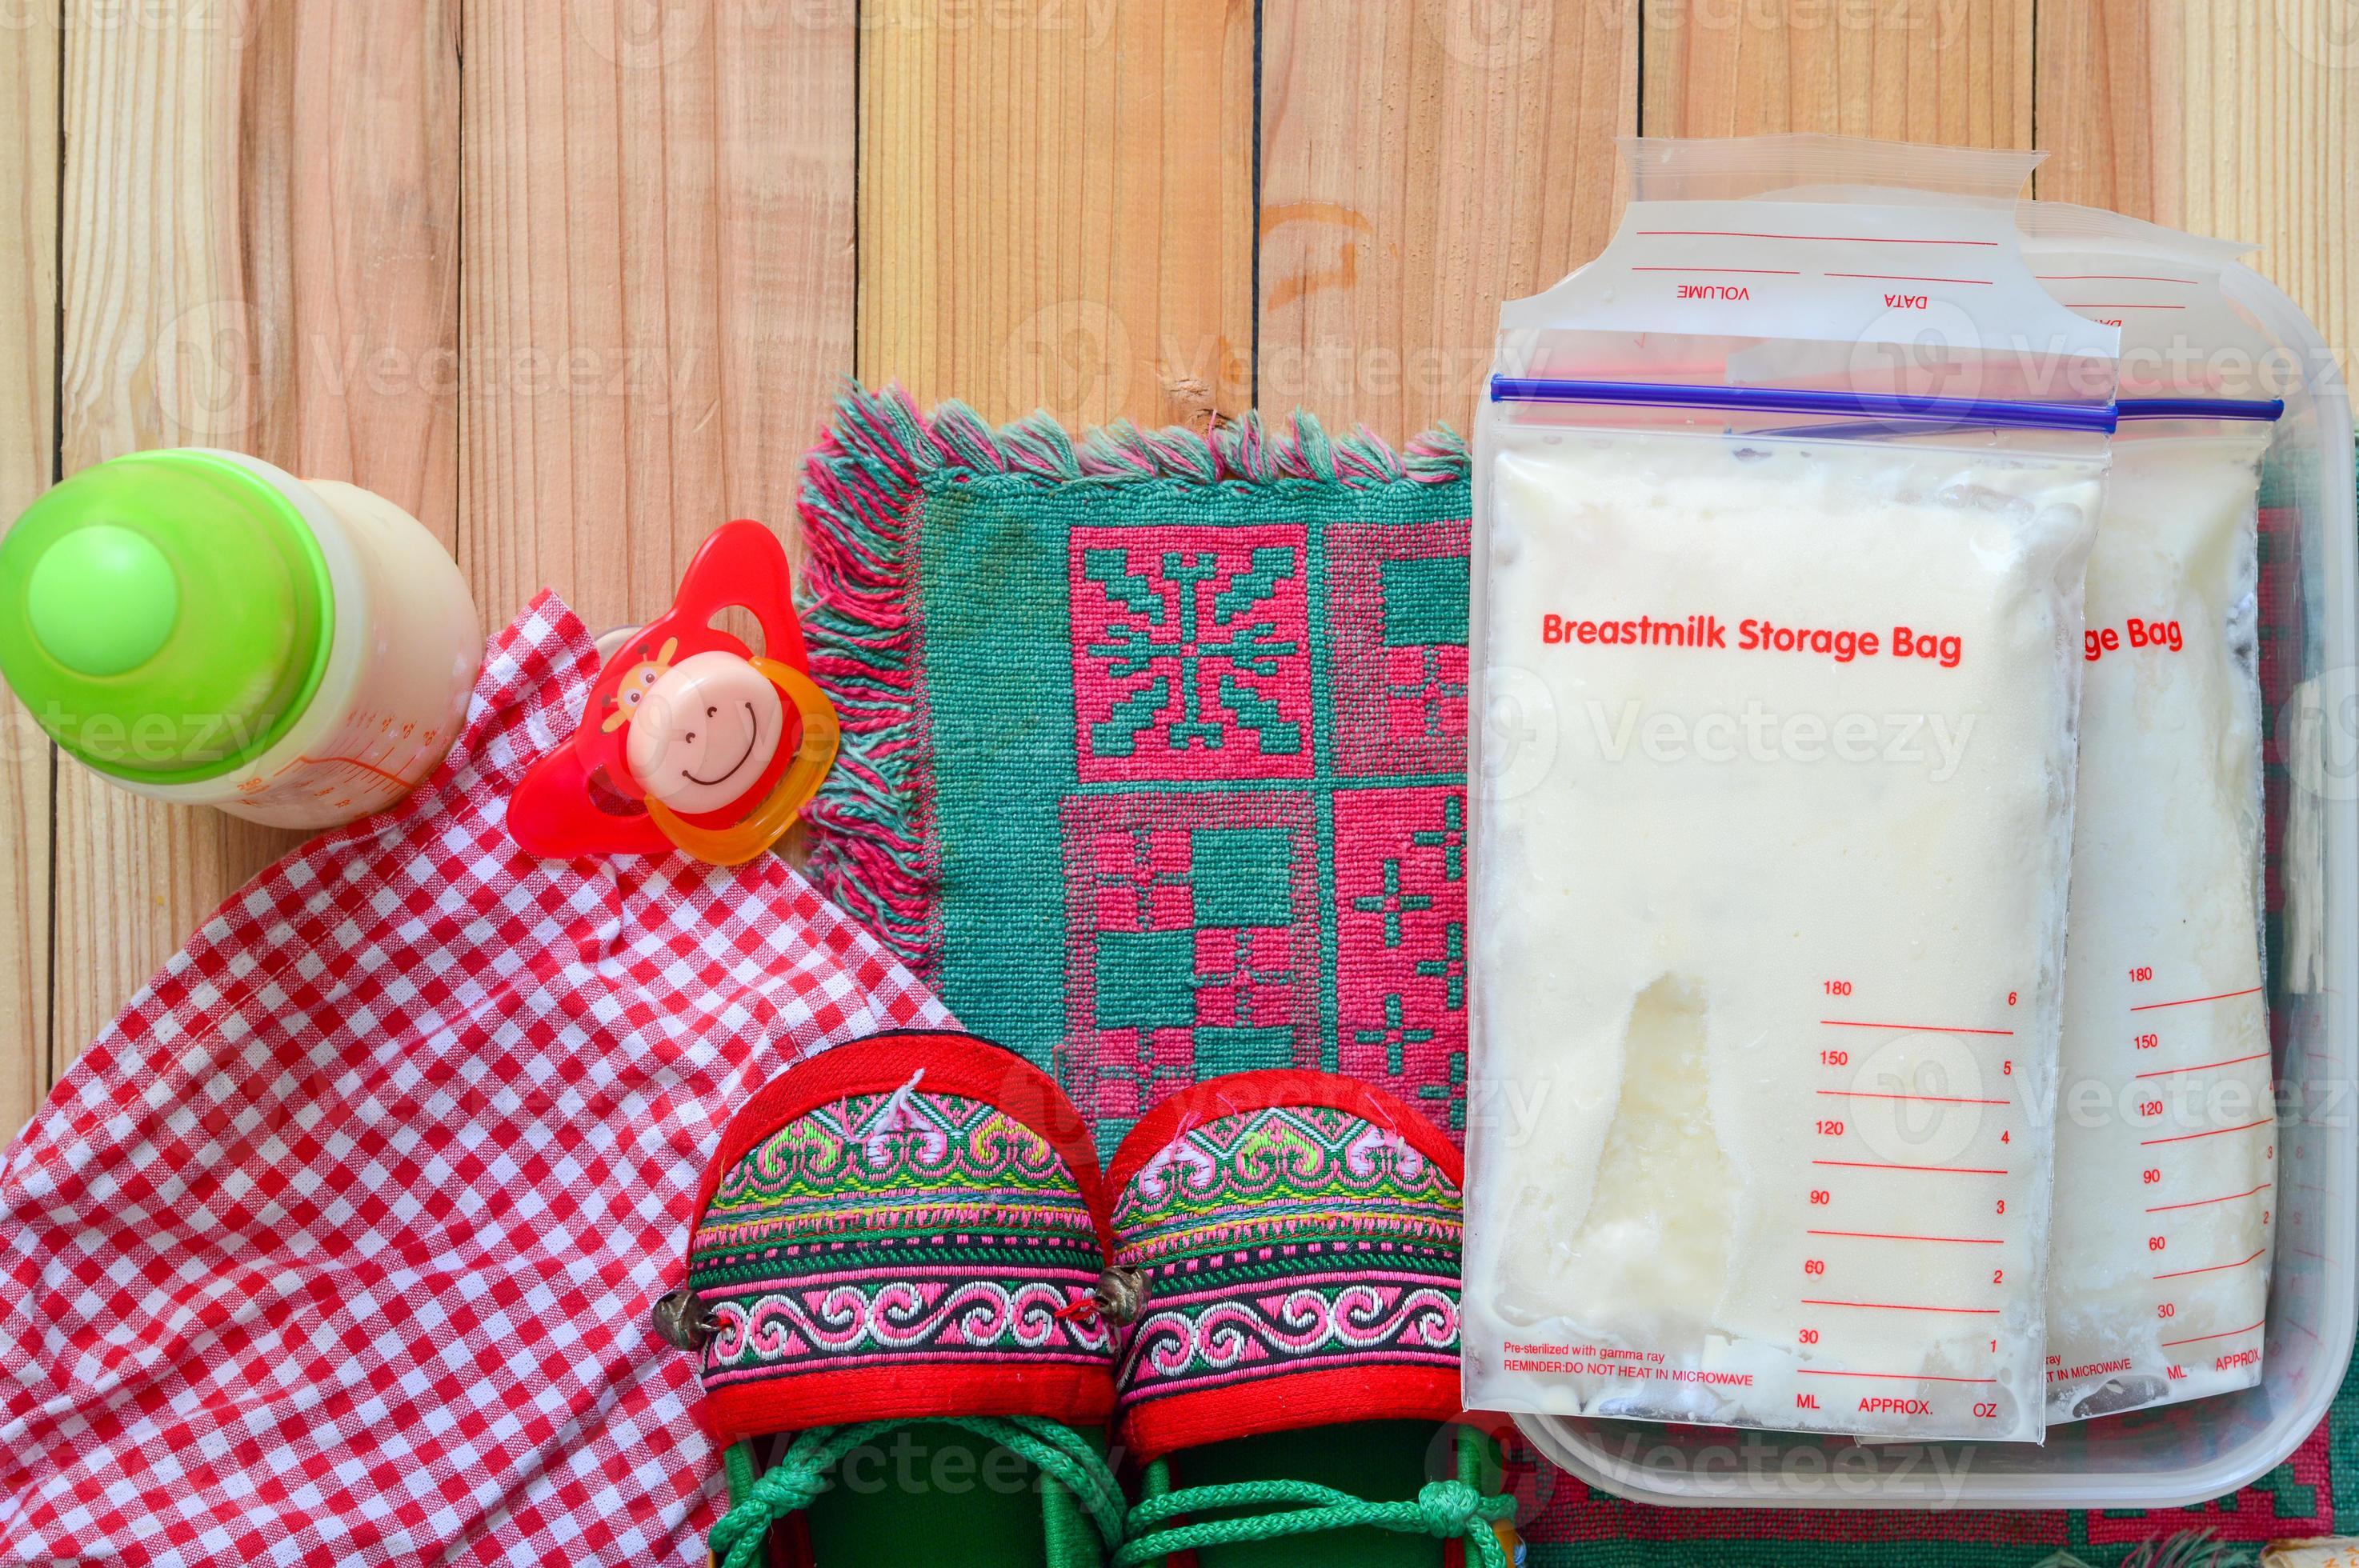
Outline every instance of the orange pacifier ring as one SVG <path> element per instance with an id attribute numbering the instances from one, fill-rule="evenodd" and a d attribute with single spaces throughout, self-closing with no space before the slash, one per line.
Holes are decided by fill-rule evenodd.
<path id="1" fill-rule="evenodd" d="M 799 719 L 801 733 L 796 753 L 774 788 L 746 817 L 724 828 L 701 827 L 685 819 L 651 795 L 647 802 L 647 813 L 668 839 L 685 853 L 710 865 L 734 866 L 756 858 L 781 838 L 817 791 L 838 754 L 841 728 L 832 702 L 807 676 L 776 660 L 756 656 L 747 661 L 777 687 Z"/>

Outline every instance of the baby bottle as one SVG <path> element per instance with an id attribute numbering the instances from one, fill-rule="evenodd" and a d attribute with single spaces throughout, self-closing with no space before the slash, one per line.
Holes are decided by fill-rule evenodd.
<path id="1" fill-rule="evenodd" d="M 214 806 L 261 824 L 310 830 L 346 822 L 393 805 L 432 773 L 458 733 L 483 652 L 482 628 L 463 579 L 440 542 L 397 505 L 347 482 L 298 479 L 252 456 L 192 448 L 136 453 L 92 466 L 46 492 L 0 535 L 0 673 L 39 726 L 67 752 L 114 784 L 162 800 Z"/>

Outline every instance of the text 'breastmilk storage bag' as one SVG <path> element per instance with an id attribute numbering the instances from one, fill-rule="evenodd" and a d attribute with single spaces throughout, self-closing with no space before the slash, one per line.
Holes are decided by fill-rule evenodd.
<path id="1" fill-rule="evenodd" d="M 2259 1381 L 2277 1177 L 2275 1110 L 2260 940 L 2263 833 L 2261 696 L 2257 665 L 2258 469 L 2282 404 L 2267 389 L 2273 342 L 2223 291 L 2223 269 L 2246 249 L 2079 207 L 2032 202 L 2018 214 L 2027 259 L 2060 303 L 2122 329 L 2119 416 L 2107 494 L 2087 573 L 2079 763 L 2059 1096 L 2047 1363 L 2049 1422 L 2070 1421 L 2245 1388 Z"/>
<path id="2" fill-rule="evenodd" d="M 1464 1314 L 1465 1399 L 1475 1408 L 1899 1436 L 2036 1440 L 2044 1432 L 2041 1354 L 2083 574 L 2100 503 L 2116 333 L 2056 306 L 2020 259 L 2013 206 L 2029 156 L 1931 154 L 1942 190 L 1802 191 L 1854 178 L 1859 144 L 1767 137 L 1749 143 L 1632 143 L 1636 195 L 1604 254 L 1549 292 L 1504 308 L 1496 373 L 1478 421 L 1474 626 L 1481 674 L 1471 944 L 1475 1052 Z"/>

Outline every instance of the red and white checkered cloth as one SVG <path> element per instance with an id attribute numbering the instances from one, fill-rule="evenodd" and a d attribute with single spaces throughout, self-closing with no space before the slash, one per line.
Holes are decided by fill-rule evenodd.
<path id="1" fill-rule="evenodd" d="M 648 1306 L 677 1278 L 698 1176 L 731 1108 L 797 1055 L 875 1029 L 950 1022 L 919 983 L 778 860 L 723 871 L 675 857 L 555 863 L 525 858 L 504 829 L 506 795 L 527 764 L 572 728 L 597 658 L 580 620 L 547 593 L 493 642 L 461 741 L 432 781 L 399 808 L 312 841 L 234 895 L 75 1065 L 0 1166 L 0 1563 L 76 1558 L 154 1563 L 698 1563 L 721 1484 L 719 1460 L 694 1419 L 690 1363 L 649 1333 Z"/>

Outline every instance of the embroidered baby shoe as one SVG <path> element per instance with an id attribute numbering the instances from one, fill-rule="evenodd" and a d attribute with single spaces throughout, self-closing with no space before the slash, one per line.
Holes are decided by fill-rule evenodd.
<path id="1" fill-rule="evenodd" d="M 1145 1471 L 1145 1499 L 1132 1510 L 1121 1565 L 1192 1555 L 1205 1568 L 1245 1568 L 1247 1564 L 1505 1563 L 1513 1498 L 1491 1494 L 1488 1442 L 1472 1431 L 1443 1429 L 1458 1412 L 1462 1156 L 1428 1120 L 1389 1095 L 1349 1078 L 1279 1070 L 1211 1079 L 1166 1099 L 1126 1135 L 1109 1170 L 1117 1275 L 1135 1271 L 1145 1297 L 1119 1367 L 1118 1444 Z"/>
<path id="2" fill-rule="evenodd" d="M 958 1542 L 957 1562 L 1095 1568 L 1121 1531 L 1123 1505 L 1096 1436 L 1114 1406 L 1114 1330 L 1098 1303 L 1108 1233 L 1098 1163 L 1081 1118 L 1050 1079 L 1015 1055 L 975 1036 L 902 1032 L 845 1044 L 802 1061 L 761 1088 L 731 1122 L 705 1177 L 694 1214 L 685 1286 L 658 1303 L 658 1331 L 696 1355 L 707 1422 L 726 1447 L 730 1506 L 711 1537 L 720 1568 L 773 1562 L 793 1564 L 940 1561 L 943 1541 Z"/>

